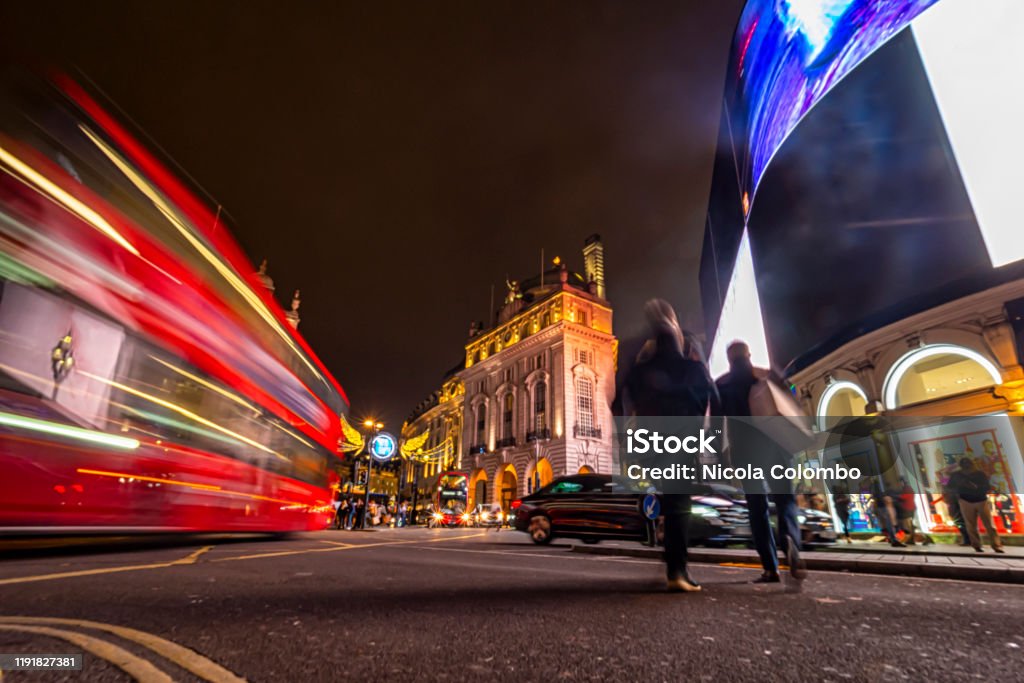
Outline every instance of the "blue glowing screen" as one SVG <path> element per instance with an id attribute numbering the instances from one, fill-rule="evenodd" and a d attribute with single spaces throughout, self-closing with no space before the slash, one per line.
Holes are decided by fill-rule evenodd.
<path id="1" fill-rule="evenodd" d="M 805 114 L 836 84 L 876 49 L 900 31 L 937 0 L 749 0 L 743 11 L 735 33 L 725 106 L 739 173 L 744 214 L 748 214 L 761 178 L 772 157 Z"/>

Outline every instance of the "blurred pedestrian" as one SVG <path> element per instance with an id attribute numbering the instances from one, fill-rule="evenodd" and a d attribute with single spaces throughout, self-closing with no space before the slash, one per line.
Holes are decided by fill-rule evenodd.
<path id="1" fill-rule="evenodd" d="M 871 497 L 874 513 L 879 523 L 879 527 L 882 531 L 888 543 L 893 547 L 902 548 L 907 546 L 898 539 L 896 531 L 897 518 L 894 511 L 894 498 L 898 493 L 890 488 L 878 477 L 874 477 L 871 490 Z"/>
<path id="2" fill-rule="evenodd" d="M 337 502 L 334 527 L 336 529 L 341 529 L 346 528 L 349 506 L 349 502 L 347 497 L 343 497 Z"/>
<path id="3" fill-rule="evenodd" d="M 617 394 L 613 408 L 616 414 L 646 417 L 703 417 L 718 411 L 717 393 L 705 363 L 699 359 L 701 355 L 695 339 L 685 339 L 672 306 L 664 300 L 652 299 L 646 303 L 644 309 L 649 327 L 649 336 L 629 369 Z M 702 588 L 688 573 L 688 529 L 691 510 L 691 495 L 678 493 L 662 493 L 661 505 L 664 522 L 664 559 L 666 564 L 667 586 L 670 591 L 696 592 Z"/>
<path id="4" fill-rule="evenodd" d="M 992 488 L 989 476 L 975 466 L 973 459 L 964 457 L 959 460 L 960 469 L 950 476 L 949 486 L 957 493 L 959 506 L 972 547 L 978 552 L 983 552 L 978 527 L 979 518 L 984 526 L 993 549 L 996 553 L 1003 553 L 1002 543 L 993 523 L 988 495 Z"/>
<path id="5" fill-rule="evenodd" d="M 759 382 L 778 382 L 767 369 L 757 368 L 752 365 L 748 344 L 736 340 L 727 347 L 727 354 L 730 370 L 716 381 L 723 414 L 728 417 L 752 417 L 751 392 Z M 769 497 L 765 494 L 765 481 L 749 481 L 747 485 L 747 501 L 752 535 L 763 569 L 762 574 L 754 583 L 779 583 L 779 574 L 778 551 L 770 522 Z M 791 576 L 799 582 L 806 578 L 806 566 L 800 554 L 801 531 L 798 520 L 798 509 L 795 495 L 791 492 L 770 493 L 771 501 L 775 504 L 779 539 L 788 562 Z M 771 464 L 789 465 L 790 455 L 781 448 L 758 434 L 754 427 L 739 420 L 729 420 L 727 424 L 730 454 L 744 463 L 752 462 L 755 457 Z"/>
<path id="6" fill-rule="evenodd" d="M 850 532 L 850 514 L 851 498 L 846 485 L 838 482 L 833 488 L 833 508 L 842 525 L 842 530 L 841 535 L 848 543 L 852 543 Z"/>
<path id="7" fill-rule="evenodd" d="M 503 524 L 504 514 L 502 506 L 499 502 L 493 502 L 490 507 L 490 512 L 492 516 L 497 522 L 494 526 L 495 531 L 499 532 Z"/>
<path id="8" fill-rule="evenodd" d="M 355 511 L 354 528 L 359 529 L 364 528 L 365 524 L 364 524 L 366 516 L 365 513 L 365 504 L 363 498 L 357 498 L 355 505 Z"/>
<path id="9" fill-rule="evenodd" d="M 905 538 L 904 542 L 908 545 L 916 545 L 916 538 L 915 519 L 917 510 L 916 499 L 914 492 L 905 479 L 900 479 L 901 489 L 898 495 L 897 504 L 897 513 L 900 528 L 905 534 Z"/>
<path id="10" fill-rule="evenodd" d="M 345 499 L 345 511 L 344 528 L 349 530 L 353 528 L 355 513 L 355 503 L 353 498 L 350 493 Z"/>

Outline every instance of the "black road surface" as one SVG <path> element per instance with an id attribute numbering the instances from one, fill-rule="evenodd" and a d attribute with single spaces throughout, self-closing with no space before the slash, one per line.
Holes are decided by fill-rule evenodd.
<path id="1" fill-rule="evenodd" d="M 800 593 L 748 583 L 759 574 L 755 568 L 694 565 L 691 574 L 705 586 L 700 594 L 667 594 L 659 562 L 571 553 L 566 546 L 534 547 L 523 534 L 509 531 L 397 529 L 371 533 L 333 532 L 300 535 L 286 540 L 167 546 L 17 558 L 0 563 L 0 653 L 85 653 L 82 672 L 1 672 L 2 683 L 22 681 L 233 681 L 610 680 L 633 681 L 915 681 L 1020 681 L 1024 667 L 1024 590 L 1015 586 L 832 573 L 811 574 Z"/>

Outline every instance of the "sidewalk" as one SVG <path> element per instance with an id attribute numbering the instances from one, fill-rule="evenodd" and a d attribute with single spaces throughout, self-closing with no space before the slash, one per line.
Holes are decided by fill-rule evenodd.
<path id="1" fill-rule="evenodd" d="M 1006 548 L 1006 553 L 997 555 L 988 547 L 983 554 L 975 553 L 973 549 L 939 544 L 935 546 L 913 546 L 905 549 L 869 542 L 857 542 L 803 552 L 808 569 L 814 571 L 842 571 L 866 574 L 876 574 L 1024 584 L 1024 548 Z M 761 567 L 756 554 L 752 549 L 729 549 L 689 548 L 690 561 L 731 566 Z M 661 559 L 662 550 L 627 542 L 605 541 L 597 545 L 572 544 L 572 552 L 591 554 L 625 556 Z"/>

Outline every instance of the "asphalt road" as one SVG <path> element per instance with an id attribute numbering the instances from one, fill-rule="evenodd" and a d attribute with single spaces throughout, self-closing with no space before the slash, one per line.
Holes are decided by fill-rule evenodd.
<path id="1" fill-rule="evenodd" d="M 0 653 L 85 653 L 84 671 L 63 673 L 3 672 L 2 681 L 125 681 L 135 676 L 144 681 L 361 681 L 482 680 L 765 681 L 1020 680 L 1024 666 L 1024 590 L 1017 586 L 831 573 L 812 574 L 801 593 L 748 583 L 759 573 L 753 568 L 694 565 L 691 572 L 705 587 L 698 594 L 666 594 L 660 564 L 651 560 L 571 554 L 565 546 L 534 547 L 523 534 L 509 531 L 399 529 L 376 532 L 321 532 L 279 541 L 246 541 L 17 558 L 0 563 Z"/>

